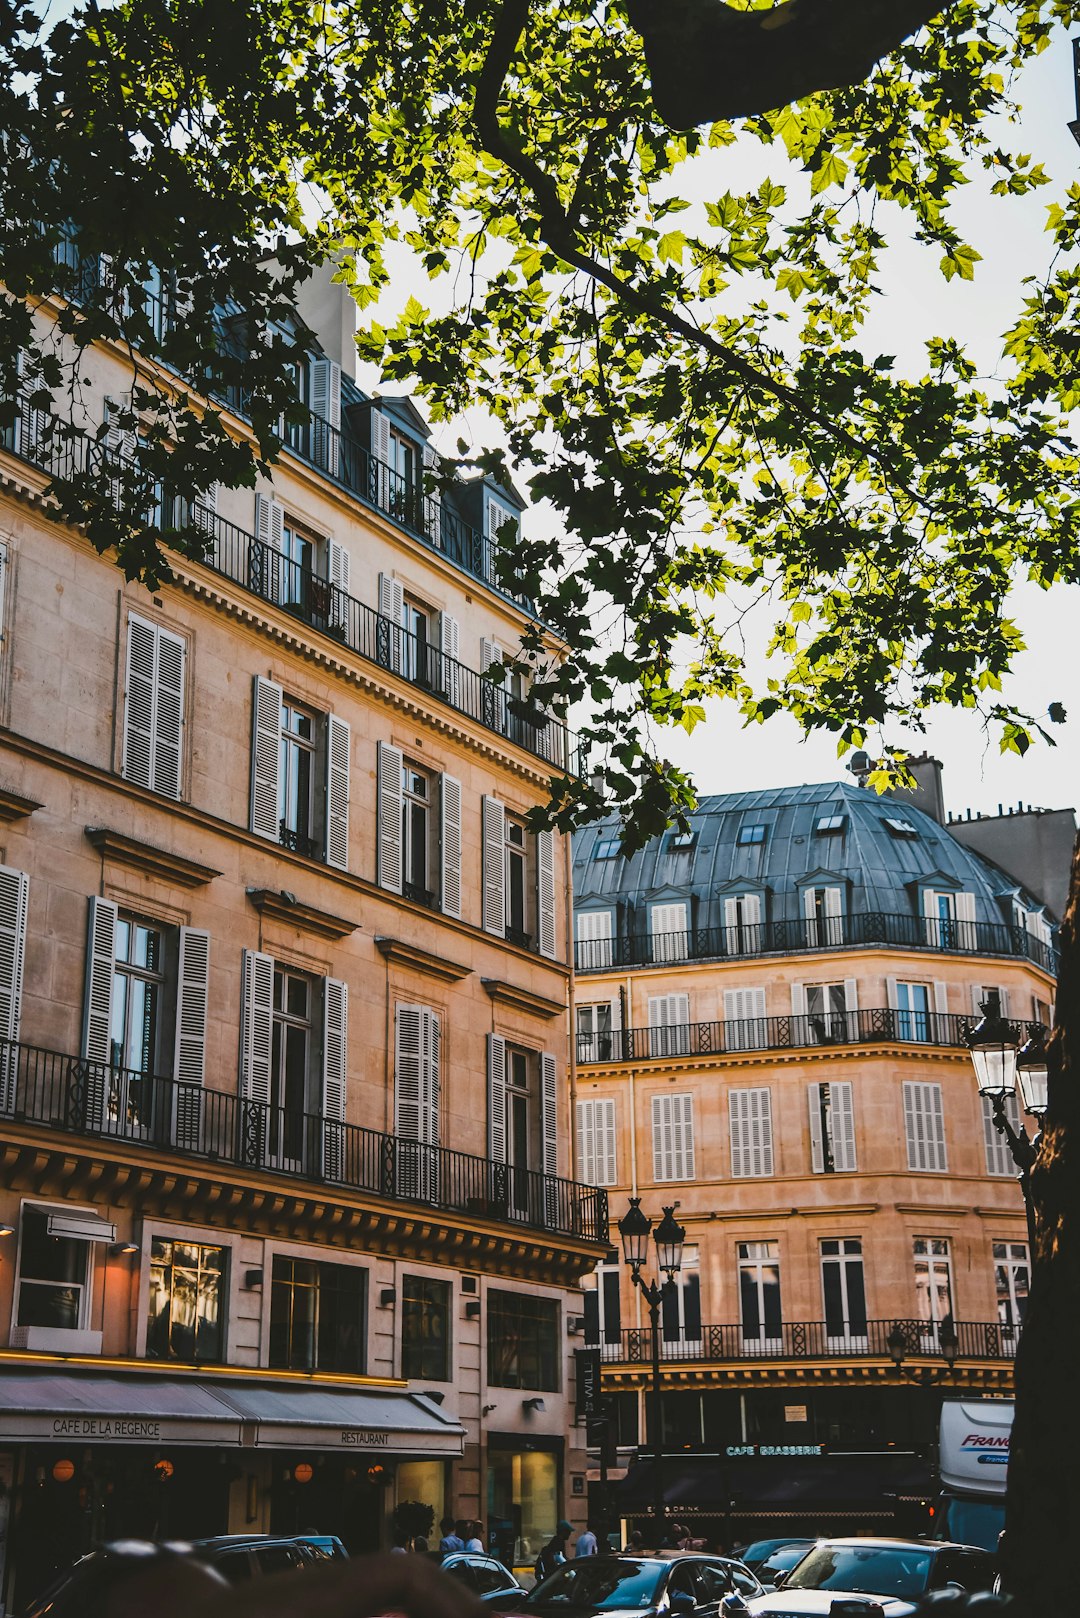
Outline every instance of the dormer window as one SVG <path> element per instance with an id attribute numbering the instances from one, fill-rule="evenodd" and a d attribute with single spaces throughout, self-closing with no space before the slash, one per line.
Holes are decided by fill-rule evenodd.
<path id="1" fill-rule="evenodd" d="M 819 817 L 815 824 L 815 832 L 819 834 L 833 834 L 842 833 L 846 824 L 846 816 L 841 813 Z"/>
<path id="2" fill-rule="evenodd" d="M 761 823 L 743 825 L 740 829 L 737 836 L 737 842 L 738 846 L 759 845 L 764 843 L 766 834 L 766 825 Z"/>
<path id="3" fill-rule="evenodd" d="M 896 838 L 917 839 L 919 834 L 916 828 L 911 822 L 899 817 L 885 816 L 883 822 L 890 834 Z"/>
<path id="4" fill-rule="evenodd" d="M 665 847 L 667 852 L 674 852 L 692 849 L 696 840 L 696 833 L 693 829 L 685 831 L 674 830 L 668 836 Z"/>
<path id="5" fill-rule="evenodd" d="M 594 852 L 594 860 L 609 860 L 617 857 L 620 850 L 620 840 L 616 837 L 598 838 Z"/>

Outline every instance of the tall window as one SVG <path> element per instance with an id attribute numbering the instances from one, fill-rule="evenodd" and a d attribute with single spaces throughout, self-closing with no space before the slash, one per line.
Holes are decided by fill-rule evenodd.
<path id="1" fill-rule="evenodd" d="M 998 1317 L 1004 1327 L 1015 1328 L 1022 1325 L 1026 1312 L 1028 1298 L 1030 1267 L 1027 1243 L 996 1241 L 992 1243 L 995 1277 Z"/>
<path id="2" fill-rule="evenodd" d="M 336 715 L 315 711 L 285 693 L 279 683 L 256 675 L 254 682 L 249 828 L 259 836 L 344 870 L 348 865 L 350 761 L 350 726 Z"/>
<path id="3" fill-rule="evenodd" d="M 535 1053 L 517 1047 L 506 1046 L 506 1124 L 507 1162 L 510 1166 L 510 1194 L 512 1207 L 525 1215 L 530 1207 L 530 1179 L 528 1171 L 537 1167 L 539 1130 L 539 1110 Z"/>
<path id="4" fill-rule="evenodd" d="M 812 1038 L 817 1043 L 832 1043 L 843 1041 L 847 1036 L 847 1003 L 845 985 L 841 983 L 806 984 L 806 1013 Z"/>
<path id="5" fill-rule="evenodd" d="M 435 850 L 433 808 L 434 784 L 430 774 L 405 760 L 402 771 L 402 858 L 403 892 L 406 898 L 434 907 L 437 897 L 435 890 Z"/>
<path id="6" fill-rule="evenodd" d="M 930 1037 L 930 1005 L 929 986 L 925 984 L 899 981 L 895 984 L 896 1003 L 897 1035 L 900 1039 L 914 1041 L 928 1041 Z"/>
<path id="7" fill-rule="evenodd" d="M 842 916 L 843 890 L 839 886 L 810 887 L 803 890 L 803 903 L 806 922 L 806 941 L 809 948 L 825 948 L 839 946 L 843 941 L 843 920 Z"/>
<path id="8" fill-rule="evenodd" d="M 284 846 L 309 855 L 315 853 L 315 763 L 318 727 L 317 715 L 284 696 L 281 703 L 281 734 L 278 785 L 279 799 L 280 841 Z"/>
<path id="9" fill-rule="evenodd" d="M 311 583 L 315 572 L 316 546 L 314 539 L 294 526 L 288 518 L 283 521 L 281 551 L 282 557 L 280 603 L 284 605 L 296 605 L 310 610 Z"/>
<path id="10" fill-rule="evenodd" d="M 657 962 L 685 960 L 690 954 L 690 942 L 688 930 L 688 906 L 684 901 L 664 904 L 653 904 L 649 911 L 649 925 L 652 959 Z"/>
<path id="11" fill-rule="evenodd" d="M 435 637 L 433 633 L 433 616 L 430 608 L 406 594 L 403 598 L 402 622 L 405 631 L 403 651 L 404 665 L 403 671 L 410 680 L 422 685 L 429 686 L 433 684 L 433 657 Z"/>
<path id="12" fill-rule="evenodd" d="M 779 1247 L 775 1240 L 737 1243 L 742 1336 L 746 1344 L 771 1342 L 782 1337 Z"/>
<path id="13" fill-rule="evenodd" d="M 584 971 L 608 967 L 613 964 L 614 941 L 613 936 L 613 913 L 609 910 L 596 911 L 579 911 L 575 918 L 577 945 L 576 953 L 578 969 Z"/>
<path id="14" fill-rule="evenodd" d="M 761 896 L 757 893 L 744 893 L 724 898 L 724 951 L 730 955 L 748 955 L 760 952 L 765 944 L 762 922 Z"/>
<path id="15" fill-rule="evenodd" d="M 665 1056 L 689 1054 L 691 1041 L 689 1009 L 689 995 L 684 993 L 648 997 L 649 1044 L 649 1055 L 654 1056 Z"/>
<path id="16" fill-rule="evenodd" d="M 175 1241 L 154 1237 L 152 1242 L 146 1347 L 147 1358 L 186 1361 L 220 1361 L 223 1357 L 223 1330 L 226 1311 L 225 1283 L 227 1254 L 222 1247 Z"/>
<path id="17" fill-rule="evenodd" d="M 604 1002 L 585 1004 L 576 1005 L 577 1052 L 578 1062 L 595 1062 L 612 1060 L 615 1048 L 613 1002 Z"/>
<path id="18" fill-rule="evenodd" d="M 111 1043 L 112 1069 L 106 1079 L 106 1126 L 126 1133 L 149 1129 L 152 1119 L 153 1088 L 145 1079 L 162 1070 L 160 1042 L 165 978 L 163 929 L 123 915 L 117 917 L 115 932 L 115 962 L 111 1001 Z"/>
<path id="19" fill-rule="evenodd" d="M 446 1381 L 451 1379 L 450 1342 L 450 1328 L 452 1288 L 449 1282 L 412 1275 L 404 1275 L 402 1285 L 402 1377 Z"/>
<path id="20" fill-rule="evenodd" d="M 271 1367 L 307 1371 L 362 1373 L 365 1368 L 365 1327 L 366 1271 L 358 1267 L 275 1256 L 273 1260 L 269 1357 Z"/>
<path id="21" fill-rule="evenodd" d="M 865 1338 L 867 1331 L 867 1316 L 861 1238 L 823 1239 L 820 1244 L 821 1273 L 827 1338 L 844 1342 Z"/>
<path id="22" fill-rule="evenodd" d="M 812 1083 L 808 1088 L 811 1159 L 813 1173 L 850 1172 L 856 1169 L 856 1157 L 853 1106 L 853 1087 L 850 1081 L 833 1081 Z"/>
<path id="23" fill-rule="evenodd" d="M 917 1318 L 935 1327 L 953 1313 L 950 1252 L 948 1239 L 916 1237 L 913 1245 Z"/>
<path id="24" fill-rule="evenodd" d="M 488 1382 L 490 1386 L 556 1391 L 559 1386 L 559 1306 L 557 1302 L 530 1294 L 489 1289 L 487 1295 L 487 1316 Z"/>
<path id="25" fill-rule="evenodd" d="M 418 446 L 405 436 L 391 429 L 389 436 L 389 509 L 392 514 L 409 523 L 415 522 L 417 501 L 419 457 Z"/>
<path id="26" fill-rule="evenodd" d="M 675 1277 L 665 1283 L 662 1289 L 662 1335 L 664 1342 L 699 1342 L 701 1338 L 701 1309 L 699 1249 L 688 1245 L 683 1252 L 682 1268 Z"/>
<path id="27" fill-rule="evenodd" d="M 187 643 L 161 626 L 133 614 L 129 617 L 124 715 L 122 775 L 129 781 L 175 799 L 180 798 L 182 766 Z"/>
<path id="28" fill-rule="evenodd" d="M 527 948 L 531 942 L 529 927 L 527 834 L 524 822 L 507 812 L 505 820 L 505 936 L 512 942 Z"/>
<path id="29" fill-rule="evenodd" d="M 991 1175 L 1010 1176 L 1016 1174 L 1016 1167 L 1006 1137 L 997 1130 L 994 1118 L 994 1108 L 989 1096 L 980 1096 L 986 1164 L 986 1172 Z M 1015 1133 L 1019 1133 L 1022 1127 L 1017 1100 L 1015 1093 L 1010 1093 L 1005 1097 L 1004 1104 L 1005 1116 Z"/>
<path id="30" fill-rule="evenodd" d="M 308 1078 L 312 1053 L 312 1016 L 313 984 L 307 977 L 283 968 L 274 969 L 270 1105 L 267 1134 L 269 1160 L 275 1167 L 300 1166 L 303 1156 L 305 1117 L 308 1107 Z"/>
<path id="31" fill-rule="evenodd" d="M 585 1291 L 584 1300 L 586 1342 L 590 1345 L 618 1344 L 621 1340 L 621 1265 L 600 1263 L 595 1270 L 595 1286 Z"/>
<path id="32" fill-rule="evenodd" d="M 64 1236 L 51 1236 L 48 1231 L 49 1215 L 43 1210 L 25 1206 L 22 1211 L 16 1325 L 67 1330 L 85 1329 L 89 1323 L 90 1242 Z"/>
<path id="33" fill-rule="evenodd" d="M 902 1086 L 908 1164 L 908 1168 L 916 1171 L 947 1172 L 947 1161 L 941 1085 L 907 1080 Z"/>

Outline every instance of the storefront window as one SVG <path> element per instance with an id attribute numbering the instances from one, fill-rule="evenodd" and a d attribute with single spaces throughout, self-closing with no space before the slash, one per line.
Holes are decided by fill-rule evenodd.
<path id="1" fill-rule="evenodd" d="M 451 1377 L 449 1328 L 451 1295 L 450 1283 L 418 1276 L 405 1275 L 403 1281 L 402 1312 L 402 1377 L 448 1381 Z"/>
<path id="2" fill-rule="evenodd" d="M 48 1215 L 38 1209 L 23 1207 L 19 1264 L 19 1293 L 16 1324 L 20 1326 L 77 1330 L 83 1327 L 89 1262 L 89 1243 L 64 1236 L 49 1236 Z"/>
<path id="3" fill-rule="evenodd" d="M 559 1386 L 559 1307 L 557 1302 L 525 1294 L 489 1290 L 487 1297 L 488 1341 L 488 1384 L 494 1386 L 555 1391 Z"/>
<path id="4" fill-rule="evenodd" d="M 513 1542 L 513 1557 L 516 1562 L 531 1564 L 554 1532 L 561 1513 L 558 1508 L 558 1486 L 559 1456 L 551 1452 L 488 1449 L 488 1523 L 493 1540 L 497 1535 L 500 1549 L 509 1553 L 509 1544 Z"/>
<path id="5" fill-rule="evenodd" d="M 225 1251 L 222 1247 L 154 1238 L 152 1242 L 146 1349 L 147 1358 L 187 1361 L 220 1361 L 223 1356 L 223 1326 L 225 1311 Z"/>
<path id="6" fill-rule="evenodd" d="M 270 1367 L 296 1370 L 362 1373 L 365 1368 L 365 1315 L 366 1271 L 359 1267 L 277 1257 L 273 1261 L 270 1336 Z"/>
<path id="7" fill-rule="evenodd" d="M 434 1512 L 432 1540 L 436 1544 L 439 1536 L 438 1525 L 446 1513 L 446 1467 L 444 1462 L 439 1460 L 402 1460 L 397 1463 L 395 1483 L 395 1503 L 419 1502 L 430 1506 Z"/>

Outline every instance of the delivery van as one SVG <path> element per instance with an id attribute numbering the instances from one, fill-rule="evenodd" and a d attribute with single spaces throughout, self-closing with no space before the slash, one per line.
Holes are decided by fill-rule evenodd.
<path id="1" fill-rule="evenodd" d="M 1007 1473 L 1014 1401 L 947 1399 L 941 1406 L 939 1437 L 939 1467 L 940 1493 L 934 1531 L 937 1538 L 995 1550 L 999 1533 L 1004 1526 Z"/>

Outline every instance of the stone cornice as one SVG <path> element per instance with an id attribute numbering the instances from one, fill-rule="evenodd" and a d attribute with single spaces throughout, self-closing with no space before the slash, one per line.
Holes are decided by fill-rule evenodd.
<path id="1" fill-rule="evenodd" d="M 304 903 L 285 890 L 260 889 L 247 889 L 247 897 L 257 911 L 263 916 L 292 928 L 332 940 L 339 940 L 355 931 L 359 923 Z"/>
<path id="2" fill-rule="evenodd" d="M 502 980 L 483 978 L 481 984 L 492 1000 L 550 1019 L 561 1014 L 566 1009 L 564 1004 Z"/>
<path id="3" fill-rule="evenodd" d="M 400 939 L 382 935 L 374 937 L 375 946 L 388 961 L 407 966 L 433 977 L 449 982 L 458 981 L 470 974 L 472 970 L 470 966 L 446 959 Z"/>
<path id="4" fill-rule="evenodd" d="M 191 889 L 204 885 L 221 875 L 221 871 L 168 850 L 141 841 L 109 828 L 88 827 L 84 828 L 86 837 L 105 859 L 162 879 L 173 885 Z"/>
<path id="5" fill-rule="evenodd" d="M 28 816 L 43 807 L 42 803 L 18 794 L 8 788 L 0 787 L 0 822 L 9 823 Z"/>

